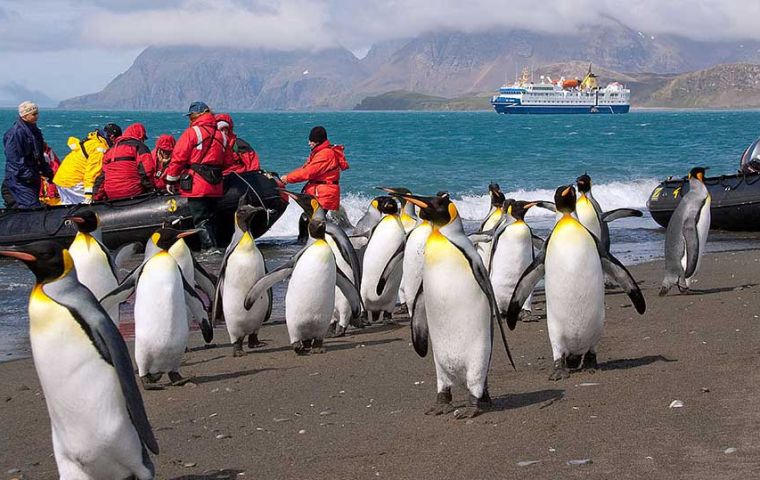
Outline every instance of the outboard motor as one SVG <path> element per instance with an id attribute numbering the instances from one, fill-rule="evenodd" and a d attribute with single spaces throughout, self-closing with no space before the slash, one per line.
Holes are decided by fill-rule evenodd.
<path id="1" fill-rule="evenodd" d="M 741 158 L 740 168 L 739 173 L 750 174 L 755 174 L 760 173 L 760 138 L 758 138 L 745 150 Z"/>

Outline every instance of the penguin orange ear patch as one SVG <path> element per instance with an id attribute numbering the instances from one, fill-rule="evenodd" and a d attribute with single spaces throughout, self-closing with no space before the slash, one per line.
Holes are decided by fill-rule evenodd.
<path id="1" fill-rule="evenodd" d="M 457 218 L 458 214 L 457 208 L 456 207 L 454 203 L 453 202 L 448 204 L 448 210 L 450 218 L 450 222 Z"/>

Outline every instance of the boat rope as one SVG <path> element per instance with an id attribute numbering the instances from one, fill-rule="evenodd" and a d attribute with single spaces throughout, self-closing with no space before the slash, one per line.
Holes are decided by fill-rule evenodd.
<path id="1" fill-rule="evenodd" d="M 261 206 L 263 207 L 266 213 L 267 217 L 267 225 L 271 227 L 270 218 L 270 212 L 263 200 L 254 187 L 244 178 L 237 172 L 233 172 L 236 176 L 246 184 L 251 191 L 255 194 L 259 201 Z"/>

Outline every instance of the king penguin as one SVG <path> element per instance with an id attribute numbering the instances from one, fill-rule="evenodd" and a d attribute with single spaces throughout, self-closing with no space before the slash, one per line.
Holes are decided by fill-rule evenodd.
<path id="1" fill-rule="evenodd" d="M 349 238 L 343 229 L 329 219 L 316 198 L 309 194 L 284 191 L 287 195 L 296 200 L 297 204 L 304 210 L 304 214 L 309 221 L 313 219 L 325 219 L 325 240 L 333 252 L 337 268 L 358 288 L 361 281 L 361 264 L 357 254 Z M 359 328 L 364 328 L 361 319 L 353 316 L 353 310 L 351 304 L 338 286 L 336 284 L 335 293 L 335 306 L 328 336 L 337 337 L 343 337 L 349 324 Z M 307 233 L 307 244 L 317 241 Z"/>
<path id="2" fill-rule="evenodd" d="M 378 209 L 383 214 L 383 218 L 371 231 L 363 259 L 362 275 L 360 291 L 369 322 L 378 321 L 390 316 L 395 306 L 402 277 L 402 265 L 406 236 L 398 214 L 398 204 L 394 198 L 387 196 L 382 196 L 375 199 L 378 203 Z"/>
<path id="3" fill-rule="evenodd" d="M 679 291 L 684 292 L 689 290 L 692 280 L 698 271 L 705 248 L 710 226 L 711 216 L 710 208 L 711 204 L 711 197 L 704 183 L 705 167 L 694 167 L 688 175 L 689 185 L 689 191 L 685 194 L 676 208 L 667 226 L 665 244 L 665 275 L 659 295 L 664 297 L 674 285 L 678 286 Z"/>
<path id="4" fill-rule="evenodd" d="M 92 234 L 98 230 L 99 222 L 96 213 L 91 210 L 84 210 L 66 218 L 76 225 L 78 232 L 69 248 L 69 252 L 75 264 L 79 281 L 89 289 L 98 299 L 118 286 L 117 267 L 108 249 L 99 241 L 98 236 Z M 113 322 L 118 325 L 119 321 L 119 305 L 114 305 L 108 312 Z"/>
<path id="5" fill-rule="evenodd" d="M 407 235 L 417 226 L 420 221 L 415 211 L 415 206 L 400 195 L 411 194 L 411 190 L 405 187 L 375 187 L 377 188 L 397 197 L 401 205 L 399 218 Z"/>
<path id="6" fill-rule="evenodd" d="M 139 375 L 146 389 L 162 388 L 155 383 L 167 372 L 172 385 L 182 385 L 188 381 L 178 372 L 189 335 L 188 309 L 195 318 L 199 318 L 204 339 L 209 343 L 213 338 L 213 330 L 202 302 L 196 291 L 184 278 L 178 264 L 168 251 L 177 238 L 190 233 L 163 228 L 156 231 L 151 238 L 157 249 L 154 253 L 128 275 L 118 287 L 101 299 L 104 308 L 115 302 L 121 303 L 135 292 L 134 316 L 135 320 L 135 357 Z"/>
<path id="7" fill-rule="evenodd" d="M 154 479 L 154 467 L 147 450 L 158 454 L 159 449 L 146 414 L 141 395 L 135 381 L 128 349 L 117 328 L 91 292 L 78 281 L 73 260 L 68 251 L 51 241 L 43 241 L 21 247 L 0 249 L 0 254 L 23 261 L 35 275 L 36 282 L 29 299 L 30 340 L 34 362 L 50 417 L 54 454 L 60 478 L 64 480 L 89 480 L 134 478 L 145 480 Z"/>
<path id="8" fill-rule="evenodd" d="M 453 386 L 466 388 L 468 395 L 467 407 L 458 411 L 457 418 L 469 418 L 477 415 L 491 402 L 487 386 L 487 375 L 491 359 L 494 321 L 501 327 L 495 299 L 486 269 L 475 249 L 464 233 L 462 222 L 455 205 L 447 196 L 425 197 L 406 195 L 407 200 L 421 208 L 420 215 L 432 222 L 433 230 L 425 243 L 422 284 L 414 297 L 421 297 L 424 305 L 425 316 L 415 314 L 412 318 L 412 341 L 418 354 L 426 352 L 428 343 L 432 345 L 437 379 L 437 391 L 436 404 L 425 413 L 439 415 L 454 411 L 451 390 Z M 510 356 L 503 330 L 502 338 L 510 360 Z"/>
<path id="9" fill-rule="evenodd" d="M 568 364 L 571 368 L 579 366 L 594 372 L 597 367 L 596 347 L 602 335 L 605 315 L 604 296 L 604 272 L 611 276 L 625 291 L 640 314 L 644 313 L 646 306 L 644 298 L 635 281 L 622 264 L 603 248 L 597 238 L 573 216 L 576 200 L 575 188 L 571 185 L 557 188 L 554 199 L 557 211 L 562 215 L 545 242 L 542 250 L 524 272 L 516 286 L 507 310 L 507 324 L 516 322 L 523 305 L 540 279 L 545 277 L 545 287 L 548 334 L 552 348 L 554 368 L 549 380 L 560 380 L 569 376 Z"/>
<path id="10" fill-rule="evenodd" d="M 491 248 L 489 274 L 500 313 L 505 317 L 514 289 L 522 274 L 534 259 L 534 242 L 532 230 L 525 222 L 524 217 L 528 210 L 537 204 L 533 202 L 515 201 L 508 208 L 505 217 L 511 217 L 511 221 L 503 220 L 499 225 L 494 233 Z M 520 315 L 521 321 L 530 321 L 531 303 L 530 295 L 526 300 Z"/>
<path id="11" fill-rule="evenodd" d="M 278 282 L 290 277 L 285 300 L 285 311 L 286 323 L 292 347 L 297 355 L 304 355 L 308 353 L 325 353 L 323 342 L 328 329 L 335 305 L 335 286 L 339 287 L 352 306 L 352 316 L 357 317 L 361 311 L 361 300 L 359 294 L 351 280 L 336 268 L 335 257 L 331 248 L 325 239 L 326 227 L 326 219 L 318 213 L 309 220 L 309 243 L 287 262 L 265 276 L 254 285 L 246 296 L 244 306 L 248 309 L 253 308 L 262 295 Z"/>
<path id="12" fill-rule="evenodd" d="M 231 241 L 226 250 L 221 265 L 213 303 L 211 319 L 217 319 L 221 308 L 233 348 L 233 357 L 244 356 L 243 341 L 247 335 L 249 349 L 259 345 L 258 331 L 271 309 L 272 304 L 269 292 L 265 292 L 262 298 L 257 299 L 253 309 L 244 309 L 245 296 L 255 283 L 265 275 L 266 269 L 264 258 L 251 233 L 251 224 L 256 215 L 265 211 L 260 207 L 254 207 L 241 203 L 235 213 L 235 228 Z"/>

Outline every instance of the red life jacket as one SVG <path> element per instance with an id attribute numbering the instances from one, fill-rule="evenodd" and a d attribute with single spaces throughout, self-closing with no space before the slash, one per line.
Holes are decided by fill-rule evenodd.
<path id="1" fill-rule="evenodd" d="M 105 197 L 110 200 L 114 200 L 133 197 L 153 190 L 153 183 L 152 179 L 154 172 L 153 160 L 149 149 L 142 141 L 145 136 L 145 129 L 140 123 L 131 125 L 124 131 L 123 135 L 115 140 L 114 145 L 103 155 L 103 171 L 95 186 L 95 198 Z"/>
<path id="2" fill-rule="evenodd" d="M 349 168 L 342 145 L 331 145 L 327 139 L 323 144 L 315 146 L 305 164 L 301 167 L 287 174 L 287 183 L 295 183 L 307 181 L 303 191 L 316 197 L 322 207 L 326 210 L 337 210 L 340 205 L 340 191 L 339 180 L 341 171 Z"/>
<path id="3" fill-rule="evenodd" d="M 216 127 L 216 122 L 212 113 L 208 112 L 198 117 L 192 124 L 179 138 L 172 154 L 172 159 L 167 169 L 166 176 L 167 182 L 179 182 L 180 192 L 183 197 L 221 197 L 223 193 L 223 178 L 222 174 L 226 153 L 226 148 L 224 136 Z M 183 188 L 187 183 L 191 183 L 190 188 Z M 189 181 L 185 182 L 182 176 L 187 176 Z"/>

